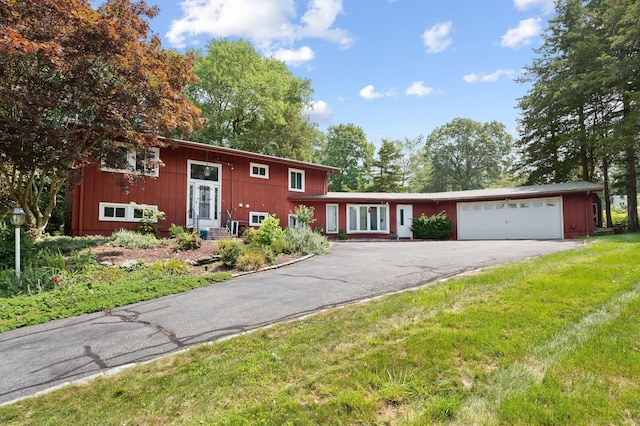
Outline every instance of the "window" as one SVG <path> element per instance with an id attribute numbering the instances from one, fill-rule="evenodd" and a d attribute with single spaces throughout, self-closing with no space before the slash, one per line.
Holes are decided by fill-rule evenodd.
<path id="1" fill-rule="evenodd" d="M 143 217 L 143 213 L 142 209 L 132 204 L 117 203 L 99 202 L 99 221 L 110 221 L 133 222 L 140 222 Z M 145 206 L 157 213 L 158 211 L 158 207 L 153 205 L 147 205 Z"/>
<path id="2" fill-rule="evenodd" d="M 347 209 L 348 213 L 348 227 L 350 232 L 363 232 L 384 233 L 388 233 L 388 205 L 348 205 Z"/>
<path id="3" fill-rule="evenodd" d="M 262 212 L 250 212 L 249 215 L 249 225 L 252 226 L 260 226 L 263 220 L 267 218 L 268 217 L 268 213 Z"/>
<path id="4" fill-rule="evenodd" d="M 292 228 L 296 228 L 300 227 L 297 217 L 295 214 L 289 214 L 288 217 L 288 227 Z"/>
<path id="5" fill-rule="evenodd" d="M 338 204 L 326 204 L 326 233 L 338 233 Z"/>
<path id="6" fill-rule="evenodd" d="M 293 169 L 289 169 L 289 190 L 292 191 L 304 192 L 304 183 L 305 173 L 303 170 Z"/>
<path id="7" fill-rule="evenodd" d="M 220 182 L 220 169 L 219 165 L 204 162 L 190 161 L 188 162 L 189 168 L 189 178 L 196 180 L 201 180 L 213 182 Z"/>
<path id="8" fill-rule="evenodd" d="M 135 149 L 124 146 L 120 146 L 116 149 L 116 153 L 107 159 L 103 159 L 102 163 L 101 170 L 122 173 L 142 174 L 157 177 L 159 170 L 159 148 Z"/>
<path id="9" fill-rule="evenodd" d="M 268 179 L 269 177 L 269 167 L 270 166 L 261 164 L 255 163 L 250 163 L 250 176 L 259 178 Z"/>

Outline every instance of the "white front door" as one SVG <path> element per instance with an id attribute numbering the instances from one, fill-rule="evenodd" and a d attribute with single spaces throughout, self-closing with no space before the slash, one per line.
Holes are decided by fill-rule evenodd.
<path id="1" fill-rule="evenodd" d="M 187 198 L 187 227 L 193 228 L 204 229 L 221 226 L 220 211 L 221 200 L 220 185 L 220 169 L 218 165 L 214 164 L 189 161 L 189 174 Z"/>
<path id="2" fill-rule="evenodd" d="M 411 230 L 413 215 L 413 205 L 397 205 L 397 215 L 396 217 L 398 238 L 406 238 L 413 239 L 413 233 Z"/>

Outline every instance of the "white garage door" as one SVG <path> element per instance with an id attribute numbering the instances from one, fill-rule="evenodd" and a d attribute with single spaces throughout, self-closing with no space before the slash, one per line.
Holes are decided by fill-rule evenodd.
<path id="1" fill-rule="evenodd" d="M 505 239 L 563 239 L 562 197 L 540 198 L 535 199 L 483 202 L 457 203 L 458 240 Z"/>

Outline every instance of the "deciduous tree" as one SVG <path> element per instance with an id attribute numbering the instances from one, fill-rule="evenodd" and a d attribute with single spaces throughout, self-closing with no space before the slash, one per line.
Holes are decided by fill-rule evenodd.
<path id="1" fill-rule="evenodd" d="M 302 160 L 309 160 L 313 154 L 313 126 L 309 124 L 303 115 L 304 108 L 311 104 L 312 89 L 310 80 L 296 77 L 288 70 L 285 64 L 275 59 L 262 57 L 251 44 L 245 41 L 220 40 L 211 40 L 204 55 L 198 53 L 194 69 L 200 80 L 188 88 L 189 97 L 202 109 L 206 123 L 196 136 L 197 141 L 265 154 Z"/>
<path id="2" fill-rule="evenodd" d="M 329 191 L 363 191 L 370 185 L 370 176 L 369 171 L 373 160 L 375 149 L 373 145 L 367 141 L 366 135 L 360 127 L 353 124 L 341 124 L 328 128 L 325 146 L 321 156 L 323 164 L 340 168 L 341 172 L 330 175 L 328 186 Z"/>
<path id="3" fill-rule="evenodd" d="M 159 10 L 148 6 L 144 1 L 110 0 L 95 9 L 85 0 L 0 0 L 0 177 L 8 189 L 10 198 L 26 211 L 27 225 L 38 233 L 44 229 L 54 206 L 57 194 L 64 182 L 83 166 L 118 154 L 118 143 L 126 142 L 137 147 L 158 146 L 168 143 L 156 137 L 190 133 L 199 125 L 199 111 L 183 94 L 184 87 L 194 79 L 191 73 L 192 58 L 162 48 L 158 38 L 151 35 L 147 20 L 155 16 Z M 48 203 L 42 206 L 40 201 L 44 191 L 49 192 Z"/>
<path id="4" fill-rule="evenodd" d="M 427 190 L 439 192 L 485 188 L 490 186 L 501 177 L 505 170 L 505 166 L 510 154 L 512 138 L 506 131 L 504 125 L 495 121 L 482 124 L 466 118 L 457 118 L 449 123 L 435 129 L 427 138 L 424 150 L 425 159 L 432 165 L 431 181 Z"/>

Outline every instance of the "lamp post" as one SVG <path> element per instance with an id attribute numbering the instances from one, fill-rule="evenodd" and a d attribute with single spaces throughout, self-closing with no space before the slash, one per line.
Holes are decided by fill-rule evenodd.
<path id="1" fill-rule="evenodd" d="M 25 213 L 23 209 L 19 207 L 15 207 L 11 214 L 10 218 L 11 222 L 15 227 L 15 272 L 17 277 L 20 278 L 20 227 L 24 224 L 25 220 Z"/>

